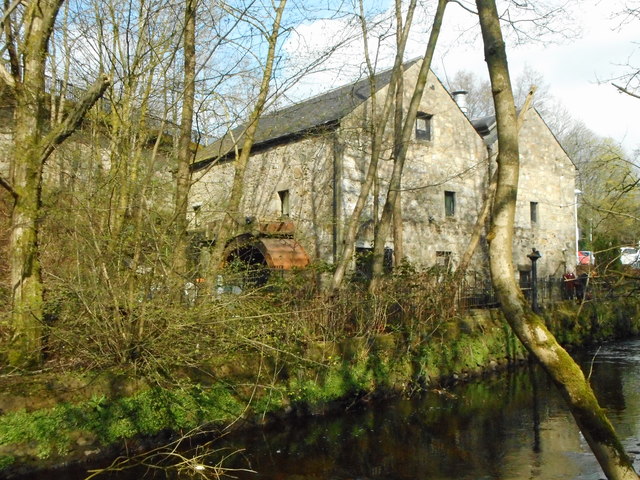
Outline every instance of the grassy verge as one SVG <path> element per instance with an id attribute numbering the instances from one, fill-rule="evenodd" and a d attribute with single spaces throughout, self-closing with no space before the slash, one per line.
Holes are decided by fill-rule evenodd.
<path id="1" fill-rule="evenodd" d="M 437 316 L 433 311 L 420 322 L 416 322 L 415 309 L 398 313 L 397 304 L 392 300 L 382 306 L 394 315 L 378 315 L 380 302 L 367 312 L 359 310 L 357 318 L 338 327 L 325 310 L 312 322 L 303 316 L 285 317 L 274 308 L 249 317 L 228 316 L 215 321 L 212 313 L 192 321 L 199 332 L 207 330 L 209 335 L 191 338 L 201 349 L 181 358 L 188 360 L 171 366 L 165 356 L 157 370 L 139 369 L 140 363 L 100 381 L 90 375 L 75 376 L 65 391 L 74 391 L 74 395 L 62 394 L 60 375 L 28 377 L 0 390 L 0 470 L 13 471 L 17 468 L 51 466 L 72 460 L 91 460 L 154 437 L 166 439 L 171 435 L 179 436 L 198 428 L 219 429 L 245 422 L 265 422 L 289 414 L 320 413 L 338 404 L 343 406 L 373 395 L 398 394 L 410 395 L 415 389 L 438 386 L 442 382 L 481 374 L 496 367 L 525 359 L 526 355 L 498 312 L 487 310 L 471 312 L 465 315 Z M 574 346 L 634 335 L 640 332 L 639 304 L 630 297 L 627 302 L 589 304 L 582 306 L 568 302 L 547 313 L 547 322 L 563 343 Z M 156 351 L 169 340 L 159 335 L 159 345 L 148 344 L 149 351 Z M 334 307 L 350 312 L 344 303 Z M 181 325 L 189 327 L 188 318 Z M 39 401 L 26 401 L 35 396 Z"/>

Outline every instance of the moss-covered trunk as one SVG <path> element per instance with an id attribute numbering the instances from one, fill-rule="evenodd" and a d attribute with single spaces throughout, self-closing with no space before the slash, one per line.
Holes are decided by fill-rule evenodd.
<path id="1" fill-rule="evenodd" d="M 42 177 L 41 144 L 44 131 L 45 62 L 48 44 L 54 21 L 62 1 L 58 0 L 30 2 L 25 12 L 25 29 L 28 33 L 20 46 L 23 60 L 22 80 L 17 77 L 14 88 L 16 101 L 15 114 L 15 147 L 11 173 L 11 181 L 15 193 L 9 249 L 12 295 L 12 335 L 8 351 L 9 363 L 15 366 L 24 367 L 39 363 L 41 356 L 43 309 L 43 290 L 40 263 L 38 257 L 38 217 L 40 209 L 40 194 Z"/>
<path id="2" fill-rule="evenodd" d="M 499 148 L 498 159 L 498 181 L 493 210 L 493 215 L 490 234 L 490 261 L 492 280 L 504 314 L 512 329 L 530 353 L 537 358 L 559 388 L 584 436 L 609 480 L 634 479 L 638 477 L 613 428 L 599 404 L 581 369 L 570 356 L 559 344 L 538 315 L 531 311 L 516 283 L 512 260 L 512 248 L 519 168 L 518 130 L 515 106 L 510 81 L 506 53 L 497 10 L 494 0 L 476 0 L 477 4 L 495 105 Z"/>
<path id="3" fill-rule="evenodd" d="M 15 123 L 14 148 L 9 182 L 2 178 L 1 185 L 12 194 L 14 201 L 11 219 L 11 233 L 9 243 L 9 258 L 12 294 L 11 337 L 6 349 L 9 363 L 15 367 L 28 368 L 41 362 L 43 327 L 43 287 L 39 253 L 39 230 L 43 165 L 56 148 L 77 129 L 86 113 L 103 93 L 110 81 L 106 76 L 100 77 L 63 120 L 47 132 L 45 124 L 45 70 L 49 42 L 57 15 L 64 0 L 41 0 L 27 3 L 22 20 L 22 38 L 7 35 L 11 75 L 1 66 L 3 77 L 14 94 L 15 100 L 14 119 Z M 8 25 L 8 31 L 18 31 L 17 25 Z M 8 15 L 4 23 L 11 24 L 15 20 Z"/>

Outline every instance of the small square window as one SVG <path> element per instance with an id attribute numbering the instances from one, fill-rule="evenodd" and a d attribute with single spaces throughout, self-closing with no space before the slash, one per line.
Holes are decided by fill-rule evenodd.
<path id="1" fill-rule="evenodd" d="M 423 112 L 419 112 L 416 117 L 415 132 L 416 140 L 427 141 L 431 141 L 432 137 L 431 130 L 431 125 L 432 115 L 427 114 Z"/>
<path id="2" fill-rule="evenodd" d="M 538 202 L 530 202 L 530 218 L 531 224 L 536 224 L 538 221 Z"/>
<path id="3" fill-rule="evenodd" d="M 456 210 L 456 197 L 455 192 L 449 191 L 444 191 L 444 198 L 445 214 L 447 217 L 451 217 L 455 216 Z"/>

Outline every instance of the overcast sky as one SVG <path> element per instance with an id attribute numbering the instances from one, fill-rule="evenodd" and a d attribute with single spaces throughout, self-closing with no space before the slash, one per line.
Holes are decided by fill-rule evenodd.
<path id="1" fill-rule="evenodd" d="M 638 47 L 640 25 L 632 23 L 621 26 L 621 18 L 614 15 L 624 7 L 625 0 L 584 0 L 574 2 L 573 8 L 556 20 L 555 27 L 564 33 L 579 32 L 578 36 L 570 35 L 568 39 L 557 35 L 544 36 L 541 41 L 516 45 L 515 38 L 507 38 L 508 55 L 512 78 L 517 78 L 526 67 L 541 73 L 553 96 L 562 102 L 571 115 L 584 121 L 588 127 L 599 135 L 611 137 L 622 144 L 629 153 L 640 146 L 640 122 L 638 116 L 640 100 L 618 93 L 609 80 L 623 72 L 622 64 L 626 64 Z M 483 77 L 487 76 L 477 18 L 467 12 L 452 2 L 447 8 L 439 44 L 432 67 L 444 83 L 459 70 L 472 70 Z M 357 41 L 336 54 L 326 71 L 310 77 L 299 85 L 298 95 L 304 96 L 344 84 L 357 75 L 363 57 L 361 41 Z M 342 21 L 311 23 L 296 29 L 300 37 L 292 36 L 288 48 L 300 52 L 301 48 L 295 38 L 304 38 L 305 45 L 322 48 L 349 30 Z M 427 37 L 425 31 L 431 25 L 427 14 L 418 17 L 411 41 L 407 48 L 407 59 L 423 55 Z M 382 64 L 392 61 L 393 47 L 384 50 Z M 348 64 L 355 65 L 352 69 L 344 66 Z"/>

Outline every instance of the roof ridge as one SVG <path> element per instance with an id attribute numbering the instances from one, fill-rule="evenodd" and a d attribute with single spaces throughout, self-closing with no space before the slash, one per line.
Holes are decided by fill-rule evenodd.
<path id="1" fill-rule="evenodd" d="M 344 84 L 316 94 L 271 112 L 264 116 L 270 116 L 280 112 L 286 111 L 296 106 L 319 99 L 325 96 L 328 97 L 342 90 L 346 90 L 350 87 L 355 90 L 356 85 L 369 81 L 372 77 L 368 74 Z M 373 78 L 378 78 L 393 71 L 394 65 L 377 73 L 374 73 Z M 415 57 L 403 63 L 402 65 L 405 69 L 409 66 L 411 66 L 421 59 L 423 57 Z M 391 77 L 386 81 L 381 84 L 376 84 L 376 91 L 390 83 Z M 367 94 L 367 98 L 371 97 Z"/>
<path id="2" fill-rule="evenodd" d="M 371 97 L 371 89 L 364 86 L 373 78 L 368 76 L 316 95 L 278 110 L 265 114 L 260 117 L 253 147 L 282 138 L 335 122 L 343 118 Z M 201 151 L 194 163 L 201 165 L 208 160 L 224 157 L 233 151 L 233 147 L 243 134 L 245 123 L 234 128 Z M 390 84 L 393 71 L 392 67 L 373 75 L 375 83 L 375 93 Z M 418 57 L 402 64 L 403 70 L 417 63 L 422 57 Z"/>

